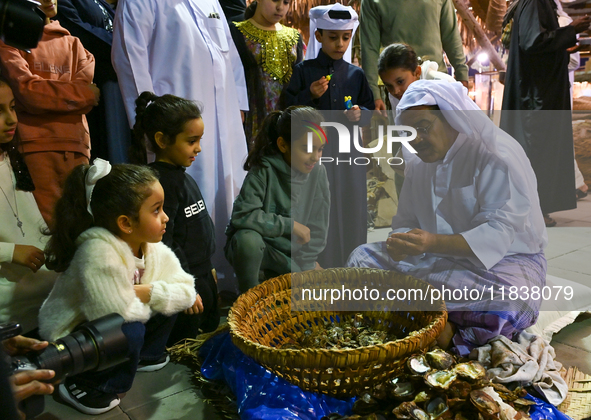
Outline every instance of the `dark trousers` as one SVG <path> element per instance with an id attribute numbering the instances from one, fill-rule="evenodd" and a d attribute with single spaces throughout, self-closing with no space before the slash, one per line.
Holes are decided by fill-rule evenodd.
<path id="1" fill-rule="evenodd" d="M 177 314 L 170 317 L 160 314 L 156 314 L 145 324 L 138 322 L 124 323 L 121 330 L 127 338 L 129 348 L 128 353 L 129 361 L 100 372 L 88 372 L 75 376 L 72 380 L 102 391 L 112 393 L 125 393 L 131 388 L 136 372 L 140 360 L 151 361 L 156 361 L 163 355 L 166 343 L 175 322 Z"/>
<path id="2" fill-rule="evenodd" d="M 206 270 L 190 270 L 195 279 L 195 287 L 202 300 L 204 311 L 200 314 L 188 315 L 183 312 L 178 314 L 174 327 L 169 337 L 167 345 L 171 346 L 181 340 L 188 338 L 194 338 L 201 333 L 214 331 L 218 327 L 220 320 L 217 285 L 211 267 Z"/>

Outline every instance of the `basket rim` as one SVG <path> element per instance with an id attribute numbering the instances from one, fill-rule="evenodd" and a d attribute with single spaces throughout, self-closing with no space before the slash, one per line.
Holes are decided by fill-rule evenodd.
<path id="1" fill-rule="evenodd" d="M 312 348 L 294 349 L 283 349 L 262 344 L 252 340 L 239 332 L 235 312 L 235 307 L 241 306 L 242 301 L 246 299 L 246 294 L 249 293 L 255 294 L 258 290 L 266 288 L 266 282 L 277 282 L 287 277 L 291 278 L 292 273 L 286 274 L 270 279 L 256 286 L 238 297 L 230 309 L 228 314 L 227 321 L 230 327 L 230 335 L 236 337 L 245 345 L 266 351 L 280 352 L 286 355 L 301 355 L 310 352 L 328 355 L 337 354 L 342 355 L 358 353 L 360 351 L 370 351 L 376 349 L 387 350 L 395 346 L 403 345 L 407 342 L 409 342 L 416 336 L 426 332 L 432 330 L 436 324 L 447 318 L 447 312 L 445 302 L 440 299 L 441 304 L 443 309 L 438 311 L 428 311 L 434 314 L 434 318 L 431 322 L 420 329 L 412 331 L 405 337 L 379 344 L 346 349 L 316 349 Z M 347 313 L 381 312 L 379 311 L 292 311 L 292 312 L 315 313 L 331 312 L 336 315 Z M 402 273 L 396 273 L 402 276 L 412 278 L 413 280 L 431 287 L 429 283 L 421 279 Z M 266 294 L 263 296 L 271 296 L 276 293 L 290 291 L 291 287 Z M 368 268 L 365 270 L 388 272 L 392 270 L 383 270 Z M 380 311 L 384 313 L 391 312 L 410 312 L 408 311 Z M 354 268 L 357 270 L 362 270 L 365 268 Z M 329 270 L 343 270 L 342 269 L 326 269 Z"/>
<path id="2" fill-rule="evenodd" d="M 328 354 L 341 354 L 356 353 L 363 349 L 364 350 L 368 350 L 381 348 L 385 350 L 397 344 L 402 344 L 407 341 L 410 341 L 412 337 L 411 334 L 417 335 L 424 330 L 431 329 L 432 325 L 442 319 L 442 315 L 448 311 L 429 311 L 439 315 L 426 326 L 418 330 L 413 331 L 408 335 L 402 338 L 390 341 L 380 344 L 376 344 L 368 346 L 361 346 L 356 348 L 340 349 L 316 349 L 312 348 L 294 349 L 282 349 L 257 343 L 246 337 L 234 330 L 233 326 L 234 322 L 230 317 L 230 312 L 228 315 L 228 323 L 230 326 L 230 334 L 243 340 L 246 345 L 252 346 L 259 348 L 290 354 L 302 354 L 302 352 L 310 352 Z M 353 311 L 357 313 L 370 312 L 368 311 Z M 316 312 L 314 311 L 298 311 L 301 312 Z"/>

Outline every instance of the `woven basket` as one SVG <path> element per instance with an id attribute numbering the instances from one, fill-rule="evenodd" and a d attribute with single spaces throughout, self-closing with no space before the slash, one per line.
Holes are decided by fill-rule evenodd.
<path id="1" fill-rule="evenodd" d="M 565 400 L 558 407 L 558 409 L 569 416 L 574 419 L 587 419 L 591 418 L 591 376 L 579 371 L 577 367 L 570 367 L 567 372 L 565 380 L 569 388 L 569 391 Z"/>
<path id="2" fill-rule="evenodd" d="M 398 311 L 395 302 L 389 302 L 389 311 L 370 311 L 362 312 L 364 319 L 372 322 L 372 329 L 385 330 L 403 338 L 383 344 L 344 350 L 312 349 L 295 350 L 278 348 L 284 343 L 296 339 L 307 329 L 318 330 L 327 321 L 340 323 L 355 317 L 355 312 L 315 311 L 291 311 L 291 273 L 263 282 L 240 296 L 231 309 L 228 318 L 233 342 L 243 352 L 279 376 L 307 391 L 320 392 L 337 397 L 346 397 L 359 395 L 374 385 L 401 373 L 408 356 L 429 346 L 444 329 L 447 318 L 444 301 L 436 302 L 437 311 Z M 319 279 L 341 285 L 345 278 L 347 286 L 352 288 L 364 284 L 387 284 L 393 288 L 411 288 L 428 290 L 428 284 L 422 280 L 388 271 L 371 269 L 343 268 L 298 273 L 293 276 L 302 276 L 306 284 L 313 284 Z"/>

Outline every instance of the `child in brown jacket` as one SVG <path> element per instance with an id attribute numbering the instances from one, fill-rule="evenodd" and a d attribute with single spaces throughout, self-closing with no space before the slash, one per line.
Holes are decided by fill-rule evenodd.
<path id="1" fill-rule="evenodd" d="M 55 202 L 61 195 L 63 182 L 73 167 L 88 162 L 90 157 L 90 138 L 85 115 L 98 103 L 100 92 L 92 83 L 94 72 L 94 58 L 82 45 L 79 39 L 72 36 L 56 21 L 49 21 L 57 12 L 57 0 L 41 0 L 40 9 L 46 14 L 46 23 L 42 37 L 37 47 L 29 53 L 8 46 L 0 41 L 0 70 L 9 83 L 15 95 L 22 151 L 35 185 L 34 197 L 44 218 L 49 224 Z"/>

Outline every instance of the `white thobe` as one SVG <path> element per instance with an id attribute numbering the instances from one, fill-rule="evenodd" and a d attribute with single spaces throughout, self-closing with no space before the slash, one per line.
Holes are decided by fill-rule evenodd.
<path id="1" fill-rule="evenodd" d="M 112 62 L 117 73 L 131 126 L 135 119 L 135 100 L 143 91 L 151 91 L 158 95 L 171 94 L 197 101 L 202 105 L 205 130 L 201 143 L 202 151 L 194 164 L 186 170 L 197 181 L 216 227 L 218 250 L 225 240 L 223 230 L 229 218 L 234 198 L 239 192 L 245 176 L 242 166 L 247 154 L 246 142 L 239 110 L 248 110 L 248 102 L 243 68 L 234 44 L 223 12 L 217 0 L 121 0 L 118 5 L 115 18 L 112 52 Z"/>
<path id="2" fill-rule="evenodd" d="M 432 233 L 448 235 L 461 234 L 477 257 L 468 259 L 474 264 L 489 269 L 506 256 L 519 253 L 534 254 L 542 252 L 547 244 L 547 236 L 537 194 L 534 174 L 522 148 L 515 140 L 507 138 L 497 139 L 497 151 L 493 153 L 481 142 L 475 141 L 460 133 L 443 160 L 427 164 L 404 150 L 406 166 L 405 179 L 401 193 L 397 215 L 393 218 L 392 227 L 395 232 L 405 232 L 416 227 Z M 434 254 L 424 254 L 408 258 L 403 261 L 419 267 L 433 265 Z M 529 187 L 517 188 L 514 177 L 527 178 Z"/>

